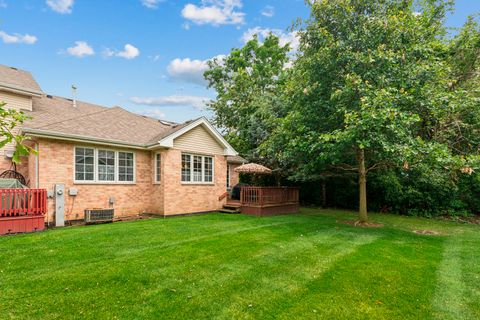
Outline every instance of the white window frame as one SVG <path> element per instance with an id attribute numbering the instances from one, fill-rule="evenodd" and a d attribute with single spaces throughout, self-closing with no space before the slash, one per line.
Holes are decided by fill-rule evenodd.
<path id="1" fill-rule="evenodd" d="M 129 184 L 136 184 L 136 152 L 128 150 L 122 150 L 107 148 L 78 145 L 73 147 L 73 178 L 74 184 L 118 184 L 122 185 Z M 76 148 L 94 149 L 94 180 L 76 180 Z M 98 150 L 115 151 L 115 181 L 104 181 L 98 179 Z M 118 168 L 119 160 L 118 152 L 129 153 L 133 154 L 133 181 L 119 181 L 119 172 Z"/>
<path id="2" fill-rule="evenodd" d="M 215 183 L 215 157 L 211 155 L 206 155 L 190 153 L 182 152 L 181 155 L 186 155 L 190 156 L 190 181 L 183 181 L 182 178 L 182 172 L 180 172 L 180 176 L 181 184 L 200 185 L 214 185 Z M 201 157 L 201 181 L 194 181 L 194 156 Z M 212 160 L 212 181 L 205 181 L 205 158 L 211 158 Z M 182 156 L 180 159 L 182 165 L 182 163 Z"/>
<path id="3" fill-rule="evenodd" d="M 97 166 L 96 162 L 97 160 L 96 149 L 88 146 L 76 146 L 73 151 L 73 178 L 75 182 L 78 181 L 86 183 L 94 183 L 97 179 Z M 79 149 L 89 149 L 93 150 L 93 180 L 77 180 L 76 177 L 76 150 Z"/>
<path id="4" fill-rule="evenodd" d="M 162 157 L 162 153 L 158 152 L 156 153 L 154 153 L 154 160 L 153 158 L 154 166 L 154 184 L 161 184 L 161 177 L 163 160 Z M 158 170 L 159 168 L 157 166 L 157 156 L 160 156 L 160 179 L 156 179 L 158 178 Z"/>
<path id="5" fill-rule="evenodd" d="M 118 156 L 116 151 L 111 149 L 103 148 L 91 148 L 89 149 L 94 149 L 95 161 L 94 166 L 95 176 L 95 181 L 102 183 L 104 182 L 107 183 L 115 182 L 117 178 L 118 172 Z M 99 177 L 100 173 L 98 167 L 99 151 L 115 152 L 114 153 L 114 180 L 100 180 Z"/>
<path id="6" fill-rule="evenodd" d="M 116 152 L 116 172 L 117 170 L 116 178 L 116 182 L 119 183 L 130 183 L 135 182 L 136 178 L 136 168 L 135 153 L 130 151 L 124 151 L 120 150 Z M 129 153 L 133 155 L 132 159 L 133 161 L 133 169 L 132 176 L 133 180 L 132 181 L 128 181 L 120 180 L 119 178 L 120 174 L 119 165 L 120 158 L 119 157 L 119 153 Z"/>

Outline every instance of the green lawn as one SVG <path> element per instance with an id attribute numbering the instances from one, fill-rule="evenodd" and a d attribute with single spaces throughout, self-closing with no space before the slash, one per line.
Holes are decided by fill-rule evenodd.
<path id="1" fill-rule="evenodd" d="M 372 229 L 358 228 L 335 222 L 354 217 L 352 213 L 327 210 L 303 209 L 300 215 L 259 218 L 240 215 L 211 214 L 169 219 L 157 219 L 54 230 L 35 234 L 0 237 L 0 318 L 17 319 L 228 319 L 480 319 L 480 227 L 469 225 L 387 215 L 371 215 L 372 220 L 384 223 L 384 228 Z M 441 232 L 440 236 L 417 235 L 411 232 L 417 229 L 429 229 Z"/>

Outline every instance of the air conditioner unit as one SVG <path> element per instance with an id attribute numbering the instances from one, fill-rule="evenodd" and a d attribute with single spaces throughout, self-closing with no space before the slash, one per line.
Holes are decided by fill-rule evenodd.
<path id="1" fill-rule="evenodd" d="M 114 217 L 114 209 L 89 209 L 85 210 L 85 222 L 88 223 L 108 222 L 112 222 Z"/>

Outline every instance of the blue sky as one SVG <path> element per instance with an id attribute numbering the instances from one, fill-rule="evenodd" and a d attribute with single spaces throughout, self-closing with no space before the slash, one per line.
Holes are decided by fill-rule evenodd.
<path id="1" fill-rule="evenodd" d="M 249 36 L 256 32 L 264 33 L 273 30 L 286 42 L 296 39 L 287 29 L 297 17 L 308 17 L 308 10 L 303 0 L 0 0 L 0 63 L 31 71 L 46 93 L 67 97 L 71 96 L 70 85 L 75 84 L 78 88 L 78 99 L 107 106 L 118 105 L 136 112 L 178 122 L 209 114 L 201 108 L 206 99 L 214 97 L 215 93 L 208 90 L 201 78 L 207 60 L 219 55 L 225 55 L 234 47 L 240 47 Z M 457 0 L 455 13 L 448 18 L 448 26 L 460 27 L 468 15 L 480 11 L 480 0 Z"/>

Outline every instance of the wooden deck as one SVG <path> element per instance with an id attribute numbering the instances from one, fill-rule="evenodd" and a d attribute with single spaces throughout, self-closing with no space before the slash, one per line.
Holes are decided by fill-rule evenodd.
<path id="1" fill-rule="evenodd" d="M 284 214 L 297 213 L 299 209 L 299 189 L 291 187 L 242 187 L 239 201 L 229 199 L 224 207 L 228 209 L 232 209 L 234 208 L 244 214 L 259 216 L 267 216 Z"/>
<path id="2" fill-rule="evenodd" d="M 45 226 L 44 217 L 47 211 L 47 191 L 43 189 L 0 189 L 0 235 L 14 233 L 30 232 L 43 230 Z"/>

